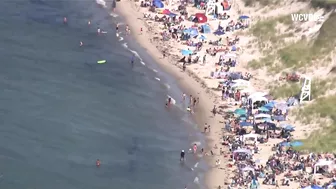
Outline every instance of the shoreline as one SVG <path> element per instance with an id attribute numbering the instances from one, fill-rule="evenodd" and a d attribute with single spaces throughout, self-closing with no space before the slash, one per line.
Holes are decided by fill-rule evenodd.
<path id="1" fill-rule="evenodd" d="M 215 103 L 217 95 L 203 83 L 202 79 L 194 73 L 187 67 L 185 72 L 182 71 L 182 65 L 177 65 L 172 55 L 166 55 L 166 59 L 162 57 L 162 52 L 165 48 L 163 45 L 161 49 L 156 48 L 160 45 L 159 42 L 153 42 L 151 34 L 152 34 L 147 23 L 143 19 L 142 12 L 137 9 L 134 2 L 130 1 L 119 1 L 116 11 L 125 19 L 131 30 L 131 35 L 157 63 L 161 68 L 177 80 L 178 85 L 184 90 L 187 95 L 190 94 L 199 97 L 200 101 L 197 110 L 193 116 L 201 132 L 202 132 L 203 128 L 202 126 L 206 123 L 211 126 L 211 132 L 204 135 L 206 142 L 206 151 L 210 151 L 217 141 L 219 141 L 218 132 L 221 137 L 221 127 L 218 127 L 219 123 L 219 117 L 213 117 L 211 111 Z M 225 180 L 222 178 L 217 178 L 225 175 L 226 170 L 222 169 L 214 168 L 213 164 L 217 156 L 208 156 L 204 158 L 209 167 L 205 175 L 204 183 L 207 188 L 211 188 L 224 185 Z M 140 35 L 140 28 L 143 28 L 144 32 Z M 221 180 L 223 181 L 218 183 L 215 182 Z"/>

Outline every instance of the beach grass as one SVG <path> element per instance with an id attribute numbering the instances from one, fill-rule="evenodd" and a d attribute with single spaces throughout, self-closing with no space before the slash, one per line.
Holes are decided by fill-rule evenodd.
<path id="1" fill-rule="evenodd" d="M 259 39 L 257 40 L 260 42 L 265 42 L 269 41 L 273 43 L 279 42 L 284 36 L 282 35 L 286 35 L 288 34 L 277 35 L 278 32 L 277 32 L 276 28 L 277 24 L 291 25 L 293 23 L 292 22 L 291 18 L 287 15 L 286 16 L 282 16 L 266 20 L 259 21 L 251 28 L 251 32 L 253 36 L 254 36 Z"/>
<path id="2" fill-rule="evenodd" d="M 265 6 L 272 5 L 276 4 L 280 2 L 279 0 L 243 0 L 243 1 L 246 7 L 247 6 L 253 6 L 257 4 L 255 3 L 257 3 L 262 6 Z"/>
<path id="3" fill-rule="evenodd" d="M 317 124 L 320 128 L 316 131 L 312 132 L 308 138 L 303 140 L 303 146 L 296 148 L 299 150 L 307 150 L 311 152 L 335 152 L 336 150 L 336 105 L 335 107 L 336 101 L 336 95 L 332 95 L 328 96 L 319 98 L 312 103 L 305 106 L 299 109 L 297 113 L 297 117 L 305 124 L 314 123 L 319 123 Z"/>
<path id="4" fill-rule="evenodd" d="M 276 84 L 273 86 L 271 86 L 270 95 L 274 97 L 276 99 L 289 98 L 287 97 L 295 96 L 299 94 L 301 89 L 301 86 L 299 82 L 287 82 L 287 83 L 280 85 Z"/>
<path id="5" fill-rule="evenodd" d="M 322 58 L 332 51 L 336 45 L 336 32 L 333 31 L 336 26 L 336 13 L 332 13 L 331 15 L 325 22 L 322 26 L 318 35 L 316 39 L 312 41 L 309 41 L 305 38 L 291 45 L 285 47 L 278 50 L 278 54 L 282 63 L 285 68 L 298 68 L 309 65 L 312 61 L 317 60 Z"/>

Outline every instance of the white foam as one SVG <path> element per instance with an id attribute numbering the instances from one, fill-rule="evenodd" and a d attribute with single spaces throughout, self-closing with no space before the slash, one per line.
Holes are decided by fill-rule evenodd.
<path id="1" fill-rule="evenodd" d="M 170 89 L 170 85 L 166 83 L 163 85 L 168 89 Z"/>
<path id="2" fill-rule="evenodd" d="M 152 69 L 153 72 L 157 73 L 158 71 L 156 69 Z"/>
<path id="3" fill-rule="evenodd" d="M 142 65 L 146 65 L 146 63 L 142 61 L 141 62 Z"/>
<path id="4" fill-rule="evenodd" d="M 172 104 L 176 104 L 176 100 L 169 95 L 166 96 L 169 98 L 171 98 L 171 102 Z"/>
<path id="5" fill-rule="evenodd" d="M 154 78 L 159 81 L 160 81 L 160 78 L 156 77 Z"/>
<path id="6" fill-rule="evenodd" d="M 194 166 L 194 168 L 197 168 L 199 163 L 198 161 Z"/>
<path id="7" fill-rule="evenodd" d="M 119 37 L 119 41 L 123 41 L 125 39 L 123 37 Z"/>
<path id="8" fill-rule="evenodd" d="M 196 177 L 195 176 L 194 183 L 198 183 L 197 184 L 199 183 L 199 179 L 200 178 Z"/>
<path id="9" fill-rule="evenodd" d="M 120 16 L 114 13 L 110 13 L 110 16 L 115 17 L 117 17 Z"/>
<path id="10" fill-rule="evenodd" d="M 127 43 L 123 43 L 122 45 L 123 47 L 128 49 L 128 47 Z"/>
<path id="11" fill-rule="evenodd" d="M 192 146 L 195 144 L 198 146 L 202 145 L 201 144 L 201 142 L 199 141 L 195 141 L 191 143 L 191 147 Z"/>
<path id="12" fill-rule="evenodd" d="M 108 7 L 106 5 L 106 2 L 103 0 L 96 0 L 96 3 L 103 6 L 104 8 Z"/>

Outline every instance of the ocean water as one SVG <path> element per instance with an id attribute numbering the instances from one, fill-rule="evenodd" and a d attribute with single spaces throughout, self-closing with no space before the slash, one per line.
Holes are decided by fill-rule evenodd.
<path id="1" fill-rule="evenodd" d="M 190 188 L 202 188 L 201 184 L 193 183 L 196 177 L 201 179 L 205 169 L 201 166 L 194 166 L 203 160 L 187 154 L 187 162 L 181 165 L 179 161 L 179 153 L 181 149 L 188 149 L 193 141 L 203 140 L 179 99 L 182 93 L 173 79 L 154 64 L 153 60 L 147 56 L 143 49 L 126 37 L 123 41 L 114 34 L 115 23 L 122 20 L 111 17 L 106 9 L 102 9 L 94 0 L 73 1 L 39 0 L 16 0 L 12 1 L 4 1 L 0 7 L 0 66 L 0 188 L 13 189 L 60 189 L 99 189 L 112 188 L 167 189 L 182 188 L 186 185 Z M 176 99 L 177 105 L 168 110 L 163 107 L 168 94 Z M 98 26 L 109 33 L 99 36 L 95 35 Z M 134 67 L 130 65 L 130 57 L 137 52 L 137 58 Z M 107 59 L 107 64 L 96 64 L 97 60 Z M 101 165 L 98 169 L 94 163 L 99 157 Z M 68 17 L 68 24 L 63 24 L 63 16 Z M 84 43 L 84 47 L 79 47 L 80 40 Z M 86 25 L 89 19 L 92 25 Z"/>

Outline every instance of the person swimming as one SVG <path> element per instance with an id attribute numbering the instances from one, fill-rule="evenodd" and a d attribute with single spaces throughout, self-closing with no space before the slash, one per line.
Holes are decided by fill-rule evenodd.
<path id="1" fill-rule="evenodd" d="M 102 32 L 100 28 L 98 26 L 97 31 L 98 36 L 100 33 L 101 35 L 101 31 Z"/>
<path id="2" fill-rule="evenodd" d="M 98 158 L 96 161 L 96 166 L 99 167 L 100 167 L 101 162 L 100 161 Z"/>
<path id="3" fill-rule="evenodd" d="M 66 24 L 67 24 L 67 17 L 64 17 L 63 19 L 63 23 Z"/>
<path id="4" fill-rule="evenodd" d="M 83 42 L 81 40 L 80 42 L 80 47 L 84 46 L 83 45 Z"/>

